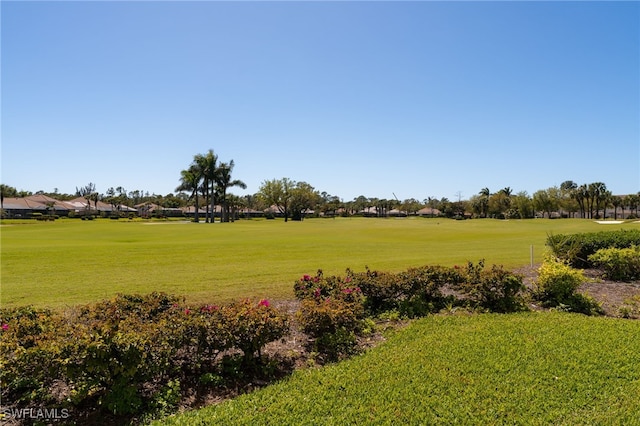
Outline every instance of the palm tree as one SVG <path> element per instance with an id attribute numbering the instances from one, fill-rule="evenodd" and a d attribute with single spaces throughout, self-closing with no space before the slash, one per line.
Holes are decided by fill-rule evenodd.
<path id="1" fill-rule="evenodd" d="M 201 176 L 197 166 L 192 164 L 188 169 L 181 171 L 181 176 L 180 180 L 181 184 L 174 190 L 179 191 L 186 191 L 191 193 L 190 198 L 195 198 L 195 211 L 194 222 L 199 222 L 199 211 L 198 192 L 200 185 Z"/>
<path id="2" fill-rule="evenodd" d="M 617 211 L 618 207 L 623 206 L 623 198 L 619 196 L 611 196 L 610 201 L 611 206 L 613 206 L 614 210 L 614 220 L 617 220 Z M 624 207 L 623 209 L 623 218 L 624 216 Z"/>
<path id="3" fill-rule="evenodd" d="M 571 191 L 571 196 L 578 204 L 579 208 L 581 212 L 581 218 L 587 218 L 586 214 L 588 203 L 589 192 L 586 184 L 583 184 Z"/>
<path id="4" fill-rule="evenodd" d="M 207 206 L 206 222 L 214 223 L 215 213 L 215 182 L 216 178 L 218 157 L 211 148 L 206 154 L 198 154 L 194 156 L 194 160 L 192 164 L 196 165 L 203 181 L 202 186 L 202 190 L 205 197 L 205 202 Z"/>
<path id="5" fill-rule="evenodd" d="M 487 217 L 489 201 L 490 194 L 490 190 L 486 187 L 479 192 L 480 198 L 478 201 L 481 216 L 486 218 Z"/>
<path id="6" fill-rule="evenodd" d="M 598 215 L 600 205 L 608 198 L 606 185 L 601 182 L 596 182 L 588 185 L 587 189 L 589 197 L 589 217 L 593 218 L 594 206 L 596 215 Z"/>
<path id="7" fill-rule="evenodd" d="M 246 190 L 247 185 L 241 180 L 231 180 L 231 174 L 234 167 L 234 161 L 232 160 L 228 163 L 221 163 L 217 169 L 216 177 L 216 181 L 221 198 L 222 211 L 221 214 L 221 221 L 225 222 L 229 222 L 229 204 L 227 198 L 227 190 L 232 187 L 236 186 Z"/>

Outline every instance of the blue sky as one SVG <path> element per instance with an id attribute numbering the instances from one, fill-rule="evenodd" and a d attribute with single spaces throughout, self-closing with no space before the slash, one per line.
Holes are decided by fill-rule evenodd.
<path id="1" fill-rule="evenodd" d="M 162 194 L 173 192 L 194 155 L 213 148 L 222 161 L 235 160 L 234 178 L 242 179 L 249 188 L 233 191 L 239 195 L 257 192 L 263 180 L 287 177 L 350 201 L 359 195 L 381 198 L 468 198 L 487 186 L 493 193 L 505 187 L 531 194 L 571 179 L 579 184 L 603 181 L 615 195 L 640 191 L 640 3 L 630 2 L 5 2 L 0 5 L 2 24 L 2 164 L 1 182 L 23 190 L 70 193 L 92 181 L 100 192 L 119 186 Z"/>

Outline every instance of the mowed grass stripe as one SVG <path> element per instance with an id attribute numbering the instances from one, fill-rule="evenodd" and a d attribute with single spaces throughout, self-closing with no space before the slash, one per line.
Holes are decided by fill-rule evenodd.
<path id="1" fill-rule="evenodd" d="M 530 262 L 530 246 L 534 244 L 536 261 L 540 261 L 547 234 L 603 230 L 601 225 L 585 220 L 545 220 L 511 221 L 483 220 L 461 221 L 416 218 L 398 219 L 337 218 L 285 223 L 281 220 L 253 220 L 222 224 L 166 222 L 155 224 L 139 222 L 100 220 L 95 221 L 61 220 L 54 223 L 38 222 L 1 227 L 2 304 L 6 306 L 29 303 L 54 307 L 94 301 L 123 292 L 145 293 L 159 291 L 185 295 L 193 302 L 220 301 L 245 297 L 292 298 L 292 282 L 303 274 L 322 269 L 328 274 L 343 274 L 347 267 L 361 272 L 367 265 L 372 269 L 396 271 L 427 264 L 453 265 L 481 259 L 508 267 L 522 266 Z M 638 224 L 623 224 L 615 227 L 636 227 Z"/>
<path id="2" fill-rule="evenodd" d="M 638 425 L 640 411 L 640 322 L 588 317 L 561 313 L 528 313 L 507 315 L 438 316 L 422 319 L 392 336 L 381 346 L 337 365 L 295 372 L 290 378 L 267 388 L 215 406 L 165 419 L 157 424 L 184 425 L 232 424 L 238 425 L 314 424 L 333 425 L 355 424 L 504 425 Z"/>

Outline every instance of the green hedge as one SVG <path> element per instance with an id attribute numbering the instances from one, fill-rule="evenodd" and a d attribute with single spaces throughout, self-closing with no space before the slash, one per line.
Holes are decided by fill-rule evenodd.
<path id="1" fill-rule="evenodd" d="M 548 235 L 546 244 L 551 250 L 554 256 L 573 267 L 580 268 L 590 268 L 594 266 L 593 262 L 589 260 L 589 256 L 595 254 L 599 249 L 616 248 L 621 249 L 633 246 L 640 246 L 640 230 L 631 230 L 605 231 L 594 233 L 585 233 L 565 235 L 564 234 Z"/>
<path id="2" fill-rule="evenodd" d="M 631 281 L 640 279 L 640 246 L 634 246 L 626 248 L 611 248 L 601 249 L 589 256 L 589 261 L 597 267 L 602 268 L 606 277 L 613 280 L 624 281 Z"/>

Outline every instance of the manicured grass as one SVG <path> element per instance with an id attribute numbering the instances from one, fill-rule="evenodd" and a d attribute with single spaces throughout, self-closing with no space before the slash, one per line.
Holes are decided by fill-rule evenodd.
<path id="1" fill-rule="evenodd" d="M 588 220 L 532 220 L 522 221 L 425 219 L 419 218 L 391 219 L 338 218 L 285 223 L 281 220 L 253 220 L 222 224 L 96 220 L 84 221 L 67 219 L 54 222 L 4 222 L 1 230 L 1 261 L 2 305 L 7 306 L 23 304 L 57 307 L 99 300 L 120 293 L 144 293 L 160 291 L 187 296 L 193 302 L 220 301 L 245 297 L 292 298 L 292 283 L 302 274 L 313 273 L 320 268 L 327 274 L 343 274 L 347 267 L 360 272 L 368 265 L 371 269 L 398 271 L 414 266 L 430 264 L 452 265 L 485 258 L 487 263 L 515 267 L 530 264 L 530 246 L 534 245 L 535 261 L 540 262 L 547 233 L 571 233 L 637 227 L 634 223 L 604 226 Z"/>
<path id="2" fill-rule="evenodd" d="M 528 313 L 515 315 L 433 316 L 420 320 L 393 336 L 379 347 L 342 363 L 323 368 L 298 371 L 286 380 L 264 389 L 218 405 L 164 419 L 157 424 L 180 425 L 230 424 L 239 425 L 319 424 L 328 425 L 360 424 L 499 425 L 639 425 L 640 415 L 640 322 L 560 313 Z"/>

